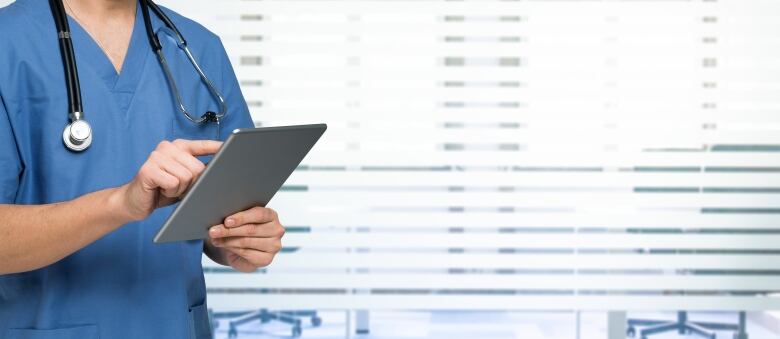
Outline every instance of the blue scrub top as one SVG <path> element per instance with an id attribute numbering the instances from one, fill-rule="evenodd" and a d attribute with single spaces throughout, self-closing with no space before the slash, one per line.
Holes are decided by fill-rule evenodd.
<path id="1" fill-rule="evenodd" d="M 161 67 L 150 48 L 139 9 L 130 45 L 121 74 L 117 74 L 109 60 L 83 28 L 71 18 L 70 23 L 81 84 L 85 115 L 93 128 L 93 144 L 83 153 L 72 153 L 63 146 L 62 131 L 68 122 L 66 89 L 54 22 L 46 0 L 19 0 L 0 11 L 0 204 L 44 204 L 70 200 L 90 192 L 122 185 L 130 181 L 159 141 L 177 139 L 224 139 L 233 129 L 253 126 L 248 109 L 221 41 L 204 27 L 171 11 L 165 10 L 187 40 L 197 60 L 225 97 L 229 112 L 218 133 L 214 124 L 197 125 L 189 121 L 178 111 Z M 75 253 L 45 268 L 17 274 L 0 275 L 0 338 L 195 338 L 210 337 L 202 263 L 202 240 L 156 245 L 151 239 L 172 210 L 168 207 L 156 211 L 144 221 L 127 224 Z M 218 107 L 184 54 L 166 34 L 160 34 L 164 50 L 187 107 L 198 115 Z M 158 33 L 163 23 L 152 13 L 153 26 Z"/>

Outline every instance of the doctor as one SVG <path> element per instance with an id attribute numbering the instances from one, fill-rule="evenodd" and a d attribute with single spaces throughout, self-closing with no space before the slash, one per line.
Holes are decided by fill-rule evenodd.
<path id="1" fill-rule="evenodd" d="M 148 10 L 153 4 L 133 0 L 19 0 L 0 11 L 0 338 L 210 338 L 201 254 L 244 273 L 269 264 L 280 248 L 284 231 L 274 210 L 257 207 L 232 215 L 210 229 L 208 240 L 156 245 L 151 239 L 171 211 L 171 207 L 205 168 L 199 157 L 215 153 L 230 130 L 253 125 L 232 68 L 219 38 L 198 24 L 164 8 L 162 15 Z M 206 78 L 202 77 L 179 44 L 175 33 L 164 21 L 165 16 L 178 29 Z M 67 44 L 71 43 L 78 79 L 75 87 L 65 71 Z M 152 37 L 157 36 L 166 65 L 156 56 Z M 62 20 L 55 26 L 57 8 L 63 9 Z M 64 20 L 70 32 L 60 29 Z M 200 119 L 202 112 L 214 112 Z"/>

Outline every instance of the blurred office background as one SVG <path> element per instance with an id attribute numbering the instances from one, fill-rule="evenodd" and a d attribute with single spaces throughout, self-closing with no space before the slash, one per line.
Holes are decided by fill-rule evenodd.
<path id="1" fill-rule="evenodd" d="M 780 298 L 773 296 L 780 288 L 780 2 L 769 0 L 417 1 L 253 0 L 159 0 L 222 36 L 257 126 L 327 122 L 330 129 L 272 202 L 288 229 L 284 250 L 271 267 L 252 274 L 239 274 L 203 259 L 217 337 L 262 338 L 511 338 L 618 338 L 647 328 L 636 319 L 686 320 L 724 324 L 712 333 L 719 338 L 780 338 Z M 676 331 L 649 338 L 687 338 Z"/>

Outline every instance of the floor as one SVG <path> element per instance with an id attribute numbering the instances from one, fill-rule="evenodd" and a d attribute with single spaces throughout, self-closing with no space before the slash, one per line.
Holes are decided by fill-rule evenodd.
<path id="1" fill-rule="evenodd" d="M 361 335 L 352 334 L 352 339 L 401 339 L 405 338 L 456 339 L 578 339 L 576 332 L 577 327 L 576 314 L 559 312 L 372 312 L 370 319 L 370 334 Z M 347 321 L 346 312 L 321 312 L 322 324 L 314 328 L 308 319 L 304 318 L 301 338 L 319 338 L 326 339 L 347 338 Z M 239 326 L 238 338 L 256 339 L 263 338 L 291 338 L 291 327 L 274 321 L 263 325 L 256 321 Z M 601 312 L 586 312 L 580 314 L 580 339 L 606 339 L 606 314 Z M 694 313 L 689 316 L 694 320 L 722 322 L 736 322 L 736 313 Z M 747 326 L 750 339 L 769 339 L 780 338 L 778 334 L 774 333 L 750 320 Z M 629 314 L 629 317 L 671 319 L 675 318 L 675 313 L 652 313 L 648 314 Z M 216 338 L 227 338 L 229 325 L 223 319 L 216 330 Z M 675 334 L 652 336 L 651 339 L 696 338 Z M 733 334 L 729 332 L 717 332 L 717 338 L 731 339 Z M 354 314 L 349 321 L 350 327 L 355 326 Z"/>

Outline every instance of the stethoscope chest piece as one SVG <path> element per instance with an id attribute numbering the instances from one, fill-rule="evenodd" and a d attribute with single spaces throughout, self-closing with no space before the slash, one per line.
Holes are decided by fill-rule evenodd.
<path id="1" fill-rule="evenodd" d="M 91 127 L 87 121 L 83 120 L 76 120 L 66 126 L 63 132 L 63 142 L 68 149 L 75 152 L 79 152 L 88 148 L 92 141 L 92 134 Z"/>

